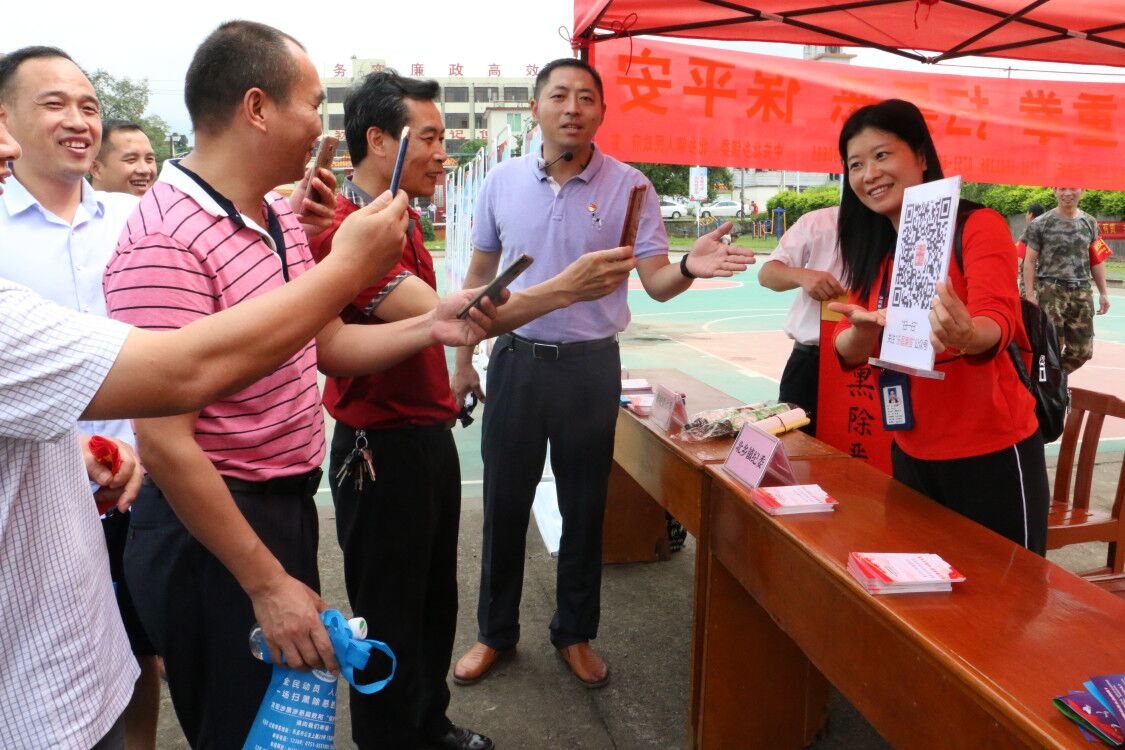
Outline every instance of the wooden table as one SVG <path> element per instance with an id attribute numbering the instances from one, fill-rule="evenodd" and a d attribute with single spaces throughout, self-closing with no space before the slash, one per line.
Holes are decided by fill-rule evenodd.
<path id="1" fill-rule="evenodd" d="M 725 462 L 734 439 L 714 440 L 696 443 L 686 442 L 661 429 L 651 418 L 641 417 L 627 409 L 621 409 L 617 420 L 615 448 L 603 534 L 603 562 L 636 562 L 668 558 L 664 511 L 671 513 L 689 533 L 698 538 L 701 526 L 700 509 L 710 485 L 704 466 Z M 653 386 L 662 385 L 686 395 L 689 414 L 711 409 L 741 406 L 742 402 L 675 369 L 631 370 L 630 377 L 647 379 Z M 798 431 L 781 436 L 790 459 L 821 457 L 847 458 L 846 454 Z"/>
<path id="2" fill-rule="evenodd" d="M 794 460 L 799 483 L 818 483 L 841 502 L 835 513 L 777 518 L 766 515 L 749 501 L 745 489 L 716 466 L 706 468 L 712 479 L 704 513 L 696 586 L 697 628 L 693 650 L 692 741 L 698 748 L 799 748 L 811 741 L 823 722 L 828 682 L 832 682 L 895 748 L 1090 748 L 1075 726 L 1055 709 L 1050 700 L 1097 674 L 1125 672 L 1125 602 L 927 499 L 858 460 Z M 845 570 L 850 551 L 926 551 L 940 554 L 968 577 L 954 592 L 872 597 Z"/>

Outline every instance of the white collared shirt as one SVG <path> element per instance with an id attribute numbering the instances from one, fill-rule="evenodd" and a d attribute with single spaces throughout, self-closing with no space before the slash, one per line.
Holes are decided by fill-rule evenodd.
<path id="1" fill-rule="evenodd" d="M 840 280 L 842 273 L 842 262 L 837 245 L 837 229 L 838 205 L 812 211 L 801 216 L 784 234 L 769 259 L 780 261 L 788 267 L 827 271 Z M 821 304 L 799 289 L 785 321 L 784 330 L 789 337 L 802 344 L 818 345 L 820 336 Z"/>
<path id="2" fill-rule="evenodd" d="M 138 198 L 129 194 L 95 191 L 84 179 L 81 184 L 82 195 L 73 220 L 69 223 L 48 210 L 14 176 L 6 180 L 0 199 L 0 278 L 28 287 L 44 298 L 70 309 L 103 317 L 106 313 L 102 282 L 105 267 L 130 216 L 138 204 Z M 117 438 L 133 444 L 135 440 L 130 424 L 125 420 L 82 422 L 78 428 L 85 434 L 98 434 Z"/>
<path id="3" fill-rule="evenodd" d="M 134 195 L 94 191 L 86 181 L 82 181 L 82 197 L 72 222 L 67 222 L 43 207 L 14 176 L 7 180 L 0 198 L 0 277 L 25 286 L 53 302 L 77 311 L 106 316 L 101 277 L 127 221 L 139 202 Z"/>
<path id="4" fill-rule="evenodd" d="M 78 449 L 75 422 L 102 384 L 130 330 L 119 322 L 70 312 L 0 278 L 0 746 L 7 748 L 89 748 L 106 733 L 128 703 L 139 671 L 122 624 L 113 591 L 105 543 Z"/>

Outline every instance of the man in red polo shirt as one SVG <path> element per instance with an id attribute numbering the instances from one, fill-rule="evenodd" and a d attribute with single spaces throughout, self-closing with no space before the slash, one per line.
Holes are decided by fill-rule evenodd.
<path id="1" fill-rule="evenodd" d="M 369 376 L 328 378 L 323 404 L 337 421 L 330 453 L 330 474 L 349 601 L 354 612 L 367 618 L 371 629 L 399 655 L 397 676 L 383 691 L 367 696 L 351 690 L 352 736 L 360 748 L 435 746 L 484 750 L 494 745 L 488 737 L 453 725 L 446 715 L 450 694 L 445 680 L 451 658 L 457 611 L 456 565 L 460 510 L 460 469 L 451 428 L 459 409 L 451 392 L 444 350 L 439 344 L 423 350 L 393 368 Z M 337 226 L 349 215 L 389 188 L 403 125 L 412 128 L 399 187 L 412 198 L 432 196 L 445 161 L 443 120 L 434 100 L 440 91 L 436 82 L 405 78 L 391 71 L 370 74 L 345 101 L 345 129 L 355 172 L 342 186 L 333 226 L 310 243 L 317 262 L 328 255 Z M 401 260 L 378 284 L 364 291 L 340 314 L 345 323 L 382 324 L 429 312 L 438 302 L 433 260 L 424 246 L 418 214 L 413 211 Z M 368 450 L 374 478 L 360 462 L 345 464 L 356 448 Z"/>

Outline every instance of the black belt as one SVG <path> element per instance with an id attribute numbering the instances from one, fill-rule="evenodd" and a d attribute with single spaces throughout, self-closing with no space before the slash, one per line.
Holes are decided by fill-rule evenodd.
<path id="1" fill-rule="evenodd" d="M 396 431 L 421 433 L 442 432 L 451 430 L 457 423 L 457 418 L 452 418 L 440 422 L 420 423 L 409 423 L 388 427 L 376 426 L 360 428 L 352 427 L 341 422 L 337 422 L 337 431 L 342 427 L 352 431 L 353 435 L 361 430 L 367 433 L 387 433 Z"/>
<path id="2" fill-rule="evenodd" d="M 278 477 L 262 481 L 251 481 L 222 476 L 223 481 L 231 491 L 248 494 L 297 495 L 313 495 L 317 490 L 321 480 L 322 470 L 318 468 L 303 474 L 283 477 Z"/>
<path id="3" fill-rule="evenodd" d="M 811 345 L 798 342 L 794 342 L 793 346 L 793 350 L 799 352 L 810 354 L 819 354 L 819 345 Z"/>
<path id="4" fill-rule="evenodd" d="M 618 339 L 617 335 L 612 336 L 601 339 L 567 343 L 550 343 L 534 341 L 509 333 L 498 337 L 496 346 L 530 354 L 535 358 L 552 361 L 565 357 L 586 353 L 608 348 L 617 345 Z"/>
<path id="5" fill-rule="evenodd" d="M 1091 280 L 1056 279 L 1054 278 L 1040 278 L 1039 282 L 1053 285 L 1069 289 L 1079 289 L 1089 287 Z"/>

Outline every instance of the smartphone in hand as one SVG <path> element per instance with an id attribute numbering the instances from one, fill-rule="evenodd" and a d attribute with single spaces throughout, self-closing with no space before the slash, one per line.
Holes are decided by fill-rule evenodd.
<path id="1" fill-rule="evenodd" d="M 628 200 L 625 220 L 619 242 L 619 246 L 632 246 L 636 240 L 642 208 L 647 188 L 646 183 L 633 186 Z"/>
<path id="2" fill-rule="evenodd" d="M 319 192 L 314 190 L 312 185 L 313 181 L 318 175 L 320 169 L 330 169 L 339 145 L 339 140 L 332 136 L 323 136 L 320 142 L 315 156 L 314 163 L 307 176 L 306 185 L 306 197 L 315 202 L 325 206 L 324 200 L 322 200 Z"/>
<path id="3" fill-rule="evenodd" d="M 389 188 L 392 196 L 396 195 L 398 190 L 406 152 L 408 146 L 410 131 L 409 126 L 404 126 L 400 135 L 399 144 L 396 160 Z"/>
<path id="4" fill-rule="evenodd" d="M 534 262 L 534 257 L 523 254 L 499 274 L 494 280 L 481 290 L 458 314 L 458 319 L 465 319 L 472 308 L 478 305 L 485 296 L 489 297 L 494 302 L 498 302 L 502 291 L 508 286 Z"/>

